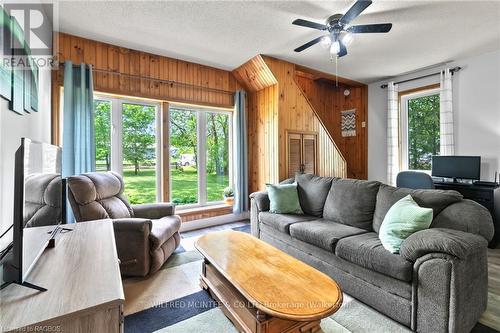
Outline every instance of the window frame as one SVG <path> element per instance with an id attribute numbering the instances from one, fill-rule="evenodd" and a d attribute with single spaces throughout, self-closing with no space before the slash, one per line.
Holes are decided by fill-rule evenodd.
<path id="1" fill-rule="evenodd" d="M 234 147 L 233 140 L 233 120 L 234 122 L 233 112 L 229 110 L 211 107 L 192 106 L 183 104 L 169 103 L 168 108 L 169 118 L 170 120 L 170 113 L 172 109 L 179 110 L 184 110 L 188 112 L 195 112 L 197 121 L 197 148 L 198 152 L 203 152 L 203 154 L 199 154 L 197 161 L 198 173 L 198 185 L 197 189 L 198 203 L 178 205 L 175 208 L 180 211 L 187 209 L 207 207 L 219 205 L 224 203 L 223 199 L 216 201 L 208 201 L 206 164 L 207 158 L 206 144 L 207 138 L 207 113 L 218 113 L 228 115 L 229 129 L 228 127 L 229 149 L 228 154 L 229 164 L 228 177 L 229 181 L 228 186 L 234 189 L 233 168 L 234 170 L 233 151 Z M 171 132 L 170 127 L 171 125 L 169 120 L 168 127 L 169 147 L 168 152 L 170 153 L 172 147 L 170 137 Z M 170 173 L 169 178 L 169 190 L 170 200 L 172 200 L 172 177 Z M 172 171 L 169 165 L 169 173 Z"/>
<path id="2" fill-rule="evenodd" d="M 162 180 L 161 176 L 162 168 L 162 151 L 161 147 L 162 143 L 161 138 L 162 133 L 161 104 L 160 102 L 155 102 L 150 100 L 136 99 L 118 96 L 114 96 L 98 93 L 94 93 L 93 97 L 94 101 L 105 101 L 111 103 L 111 124 L 110 128 L 111 144 L 111 171 L 118 173 L 123 176 L 123 104 L 143 105 L 155 108 L 155 132 L 156 142 L 155 146 L 156 162 L 156 166 L 155 170 L 156 176 L 156 202 L 160 202 L 162 197 Z"/>
<path id="3" fill-rule="evenodd" d="M 409 169 L 408 161 L 409 159 L 409 145 L 408 141 L 409 137 L 408 132 L 408 108 L 409 100 L 424 97 L 435 95 L 440 93 L 440 89 L 439 84 L 437 86 L 435 85 L 423 87 L 417 90 L 413 90 L 405 92 L 404 91 L 400 93 L 400 115 L 401 149 L 401 169 L 409 171 L 417 171 L 426 173 L 430 174 L 432 170 L 421 170 Z"/>

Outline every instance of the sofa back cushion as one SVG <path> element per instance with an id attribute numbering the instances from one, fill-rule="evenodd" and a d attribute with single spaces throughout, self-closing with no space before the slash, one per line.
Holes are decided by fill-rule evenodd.
<path id="1" fill-rule="evenodd" d="M 405 196 L 410 195 L 420 207 L 431 208 L 433 209 L 433 216 L 436 217 L 445 208 L 454 203 L 461 201 L 463 197 L 461 194 L 455 191 L 441 190 L 415 190 L 403 188 L 397 188 L 389 185 L 381 184 L 377 195 L 376 204 L 373 220 L 373 229 L 378 233 L 381 225 L 388 211 L 394 204 Z"/>
<path id="2" fill-rule="evenodd" d="M 61 219 L 61 176 L 58 174 L 52 174 L 42 173 L 40 174 L 32 174 L 26 177 L 25 190 L 25 200 L 24 223 L 26 227 L 32 227 L 57 224 Z"/>
<path id="3" fill-rule="evenodd" d="M 334 179 L 330 189 L 325 203 L 323 215 L 324 218 L 336 222 L 371 231 L 377 195 L 380 183 L 376 181 L 372 181 L 349 179 Z"/>
<path id="4" fill-rule="evenodd" d="M 310 174 L 297 174 L 295 178 L 298 188 L 298 192 L 300 204 L 304 213 L 308 215 L 319 217 L 323 217 L 323 208 L 329 191 L 334 178 L 328 177 L 321 177 Z"/>
<path id="5" fill-rule="evenodd" d="M 68 177 L 68 195 L 71 206 L 77 222 L 84 221 L 108 218 L 116 219 L 133 217 L 133 211 L 128 201 L 123 194 L 124 185 L 122 177 L 118 174 L 113 172 L 105 173 L 88 173 L 76 176 Z"/>

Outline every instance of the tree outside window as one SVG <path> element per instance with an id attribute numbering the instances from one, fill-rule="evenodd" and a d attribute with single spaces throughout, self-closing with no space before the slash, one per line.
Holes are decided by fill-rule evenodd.
<path id="1" fill-rule="evenodd" d="M 409 98 L 407 102 L 408 124 L 408 169 L 413 170 L 431 170 L 432 155 L 439 155 L 440 151 L 440 108 L 439 110 L 440 99 L 439 94 L 433 94 L 431 95 L 413 98 Z"/>

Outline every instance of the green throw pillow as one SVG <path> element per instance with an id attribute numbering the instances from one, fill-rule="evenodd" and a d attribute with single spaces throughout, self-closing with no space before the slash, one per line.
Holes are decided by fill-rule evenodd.
<path id="1" fill-rule="evenodd" d="M 278 185 L 266 184 L 267 189 L 270 202 L 270 213 L 289 214 L 303 214 L 299 201 L 298 192 L 296 183 L 291 184 L 284 184 Z"/>
<path id="2" fill-rule="evenodd" d="M 399 200 L 390 208 L 385 217 L 379 231 L 379 237 L 385 249 L 393 253 L 399 253 L 400 248 L 403 241 L 412 234 L 421 230 L 428 229 L 433 219 L 433 210 L 430 208 L 424 208 L 419 206 L 409 194 L 407 196 Z"/>

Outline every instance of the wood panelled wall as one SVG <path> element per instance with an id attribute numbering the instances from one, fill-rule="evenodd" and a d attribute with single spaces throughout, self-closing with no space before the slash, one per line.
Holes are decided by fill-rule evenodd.
<path id="1" fill-rule="evenodd" d="M 94 90 L 98 92 L 176 102 L 217 107 L 234 108 L 234 92 L 241 87 L 231 72 L 207 66 L 107 44 L 63 33 L 57 33 L 54 39 L 56 44 L 57 56 L 59 61 L 71 60 L 74 64 L 84 63 L 93 65 L 94 71 Z M 53 72 L 52 88 L 53 113 L 54 125 L 52 135 L 54 144 L 58 142 L 59 125 L 57 121 L 59 117 L 59 100 L 60 88 L 63 83 L 63 69 Z"/>
<path id="2" fill-rule="evenodd" d="M 346 177 L 346 165 L 345 160 L 324 126 L 316 115 L 314 110 L 295 81 L 295 64 L 265 56 L 258 55 L 232 72 L 244 87 L 248 90 L 249 128 L 249 167 L 250 171 L 249 180 L 251 192 L 264 189 L 265 183 L 271 182 L 275 183 L 286 178 L 287 174 L 286 165 L 286 131 L 305 131 L 318 133 L 318 157 L 318 175 Z"/>
<path id="3" fill-rule="evenodd" d="M 319 79 L 314 75 L 302 71 L 297 73 L 296 80 L 304 95 L 307 99 L 341 151 L 347 162 L 347 176 L 350 178 L 367 179 L 367 107 L 368 93 L 366 85 L 354 86 L 341 82 L 337 85 L 330 79 Z M 356 136 L 350 137 L 342 137 L 341 132 L 341 111 L 356 109 Z M 348 96 L 343 95 L 346 88 L 351 92 Z"/>
<path id="4" fill-rule="evenodd" d="M 301 131 L 314 132 L 318 133 L 318 175 L 327 176 L 346 177 L 346 163 L 344 158 L 320 120 L 300 89 L 295 80 L 295 65 L 285 61 L 269 57 L 262 56 L 271 71 L 279 82 L 279 95 L 278 126 L 279 130 L 278 175 L 280 181 L 288 177 L 286 161 L 286 148 L 287 142 L 286 131 Z"/>
<path id="5" fill-rule="evenodd" d="M 278 84 L 273 85 L 247 94 L 248 108 L 248 133 L 249 186 L 250 193 L 263 189 L 266 183 L 276 183 L 279 181 L 278 166 Z"/>

